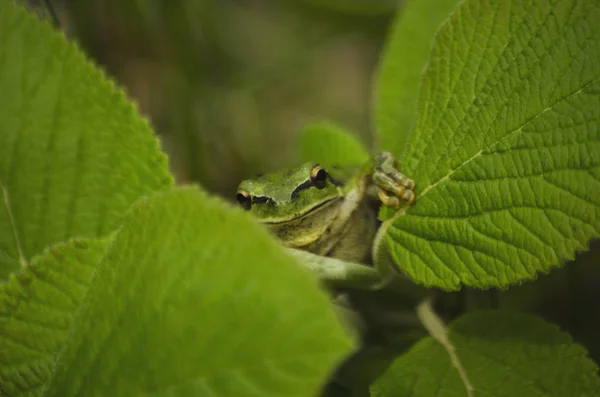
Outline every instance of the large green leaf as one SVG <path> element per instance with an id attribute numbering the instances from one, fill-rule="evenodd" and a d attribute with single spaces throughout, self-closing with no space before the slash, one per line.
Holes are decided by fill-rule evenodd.
<path id="1" fill-rule="evenodd" d="M 408 209 L 399 212 L 383 226 L 388 228 L 387 243 L 399 267 L 419 283 L 456 290 L 462 284 L 478 287 L 503 287 L 529 279 L 574 256 L 576 251 L 586 249 L 590 239 L 600 234 L 600 28 L 600 3 L 591 0 L 542 2 L 471 0 L 461 4 L 438 34 L 422 84 L 418 118 L 402 170 L 417 182 L 416 203 Z"/>
<path id="2" fill-rule="evenodd" d="M 76 240 L 68 243 L 60 244 L 52 247 L 39 256 L 34 257 L 30 266 L 25 267 L 18 275 L 12 275 L 7 283 L 0 284 L 0 390 L 11 397 L 40 395 L 41 388 L 50 376 L 58 353 L 63 346 L 72 323 L 73 316 L 87 290 L 94 269 L 104 252 L 107 241 L 97 240 Z"/>
<path id="3" fill-rule="evenodd" d="M 417 97 L 420 79 L 430 54 L 434 36 L 443 20 L 447 18 L 451 11 L 457 4 L 459 0 L 406 0 L 396 17 L 378 70 L 374 96 L 374 120 L 380 148 L 394 153 L 399 159 L 405 150 L 406 142 L 414 126 L 417 110 Z"/>
<path id="4" fill-rule="evenodd" d="M 300 159 L 304 162 L 317 162 L 323 164 L 354 165 L 359 165 L 364 163 L 368 160 L 369 156 L 368 152 L 360 140 L 340 126 L 327 122 L 318 122 L 309 124 L 303 128 L 299 136 Z"/>
<path id="5" fill-rule="evenodd" d="M 77 48 L 49 26 L 9 0 L 0 0 L 0 279 L 5 279 L 10 272 L 16 270 L 49 245 L 64 241 L 73 236 L 86 237 L 104 236 L 115 228 L 126 209 L 139 197 L 172 184 L 172 179 L 167 170 L 165 155 L 159 150 L 158 143 L 146 121 L 138 115 L 134 106 L 126 100 L 122 91 L 114 86 Z"/>
<path id="6" fill-rule="evenodd" d="M 585 349 L 573 342 L 569 335 L 533 316 L 499 311 L 483 311 L 465 315 L 450 326 L 447 334 L 450 344 L 445 348 L 431 337 L 421 340 L 406 354 L 395 361 L 388 370 L 372 387 L 372 397 L 392 397 L 411 396 L 415 397 L 474 396 L 502 397 L 525 396 L 531 397 L 540 396 L 600 396 L 600 379 L 597 374 L 598 368 L 586 355 Z M 454 363 L 448 350 L 456 357 Z"/>
<path id="7" fill-rule="evenodd" d="M 78 395 L 95 396 L 296 396 L 314 396 L 334 366 L 349 350 L 351 343 L 339 323 L 325 293 L 320 290 L 315 279 L 310 273 L 290 262 L 290 258 L 272 238 L 246 214 L 204 194 L 194 188 L 180 188 L 151 197 L 134 206 L 100 264 L 82 306 L 75 319 L 76 324 L 58 361 L 59 365 L 43 395 L 65 397 Z"/>

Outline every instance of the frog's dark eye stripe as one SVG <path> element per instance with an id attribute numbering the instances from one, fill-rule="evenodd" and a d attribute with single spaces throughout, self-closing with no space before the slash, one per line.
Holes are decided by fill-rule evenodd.
<path id="1" fill-rule="evenodd" d="M 328 174 L 325 169 L 321 168 L 319 165 L 315 165 L 311 171 L 310 178 L 301 184 L 297 186 L 291 194 L 291 200 L 295 199 L 299 194 L 302 191 L 309 188 L 314 187 L 318 189 L 322 189 L 327 186 L 327 182 L 330 178 Z"/>
<path id="2" fill-rule="evenodd" d="M 295 188 L 291 194 L 291 198 L 292 200 L 296 198 L 300 192 L 304 190 L 313 186 L 312 180 L 310 179 L 301 184 Z"/>

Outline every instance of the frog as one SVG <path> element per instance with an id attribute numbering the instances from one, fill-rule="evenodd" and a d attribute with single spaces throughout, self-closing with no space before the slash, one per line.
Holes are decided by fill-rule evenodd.
<path id="1" fill-rule="evenodd" d="M 377 218 L 381 205 L 391 207 L 398 214 L 415 203 L 415 182 L 400 171 L 397 159 L 389 152 L 380 152 L 361 165 L 332 165 L 309 162 L 242 181 L 237 188 L 236 202 L 277 238 L 298 264 L 304 266 L 322 281 L 332 300 L 334 311 L 347 329 L 360 335 L 361 350 L 370 357 L 382 353 L 381 344 L 396 340 L 399 329 L 413 330 L 417 321 L 412 313 L 414 302 L 422 299 L 424 293 L 413 285 L 410 279 L 400 271 L 387 251 L 385 233 L 393 218 L 383 223 Z M 331 387 L 347 391 L 353 383 L 351 370 L 340 369 L 332 378 Z M 350 368 L 362 359 L 358 353 L 341 366 Z M 393 316 L 387 306 L 380 307 L 381 298 L 393 302 Z M 402 295 L 394 294 L 392 298 L 376 294 L 400 290 Z"/>
<path id="2" fill-rule="evenodd" d="M 400 171 L 395 157 L 389 152 L 382 152 L 372 157 L 362 165 L 329 165 L 310 162 L 242 181 L 238 186 L 236 200 L 241 207 L 250 213 L 276 237 L 288 251 L 326 283 L 338 286 L 368 289 L 376 289 L 385 286 L 394 272 L 389 272 L 391 259 L 385 248 L 384 232 L 377 217 L 380 204 L 398 210 L 415 202 L 415 182 Z"/>

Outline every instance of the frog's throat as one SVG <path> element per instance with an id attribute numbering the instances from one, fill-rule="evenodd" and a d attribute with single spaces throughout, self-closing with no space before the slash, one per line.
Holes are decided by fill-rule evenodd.
<path id="1" fill-rule="evenodd" d="M 325 207 L 343 199 L 342 197 L 334 197 L 323 201 L 303 212 L 296 214 L 288 219 L 282 220 L 262 220 L 261 223 L 268 225 L 278 225 L 294 223 L 308 217 L 310 217 Z"/>

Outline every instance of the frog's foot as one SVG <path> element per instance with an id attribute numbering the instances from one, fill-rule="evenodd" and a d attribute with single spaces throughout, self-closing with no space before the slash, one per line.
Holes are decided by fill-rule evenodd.
<path id="1" fill-rule="evenodd" d="M 383 204 L 396 209 L 400 208 L 403 201 L 409 204 L 413 202 L 415 198 L 414 189 L 415 185 L 414 181 L 403 174 L 397 169 L 397 162 L 394 156 L 388 152 L 382 152 L 376 158 L 374 171 L 372 176 L 376 189 L 377 195 Z"/>

